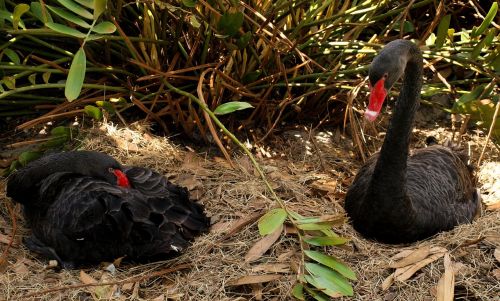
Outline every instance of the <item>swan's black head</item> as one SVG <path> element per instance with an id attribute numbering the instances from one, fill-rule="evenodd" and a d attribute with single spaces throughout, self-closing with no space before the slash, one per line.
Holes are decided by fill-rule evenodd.
<path id="1" fill-rule="evenodd" d="M 408 59 L 409 41 L 403 40 L 396 40 L 387 44 L 374 59 L 370 67 L 369 73 L 370 93 L 369 105 L 365 113 L 365 118 L 371 121 L 375 120 L 380 111 L 388 92 L 397 80 L 404 74 Z"/>

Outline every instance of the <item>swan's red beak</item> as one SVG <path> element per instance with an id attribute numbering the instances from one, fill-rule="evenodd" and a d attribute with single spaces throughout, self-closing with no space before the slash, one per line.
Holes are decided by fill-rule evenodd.
<path id="1" fill-rule="evenodd" d="M 117 185 L 126 188 L 130 188 L 130 184 L 128 179 L 126 175 L 120 170 L 118 169 L 114 169 L 113 172 L 117 178 Z"/>
<path id="2" fill-rule="evenodd" d="M 384 86 L 385 82 L 385 77 L 379 79 L 373 87 L 371 87 L 369 102 L 368 108 L 365 112 L 365 118 L 371 122 L 375 120 L 379 114 L 386 96 L 387 95 L 387 91 Z"/>

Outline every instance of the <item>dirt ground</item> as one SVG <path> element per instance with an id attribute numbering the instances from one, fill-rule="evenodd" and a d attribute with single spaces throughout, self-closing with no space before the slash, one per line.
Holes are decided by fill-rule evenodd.
<path id="1" fill-rule="evenodd" d="M 5 263 L 0 266 L 0 300 L 286 300 L 291 300 L 289 293 L 296 280 L 295 268 L 300 261 L 300 249 L 293 231 L 285 232 L 265 254 L 250 262 L 244 258 L 252 246 L 261 239 L 255 222 L 264 213 L 275 206 L 262 182 L 254 172 L 249 158 L 236 154 L 233 160 L 236 168 L 232 169 L 224 159 L 189 147 L 175 145 L 167 139 L 150 135 L 139 126 L 127 129 L 109 125 L 103 125 L 86 131 L 79 148 L 103 151 L 116 157 L 124 164 L 151 167 L 163 173 L 174 183 L 186 186 L 191 191 L 191 196 L 203 204 L 211 217 L 213 226 L 209 233 L 198 238 L 183 255 L 172 260 L 140 265 L 117 262 L 83 270 L 59 270 L 52 268 L 46 260 L 26 250 L 20 240 L 30 232 L 25 227 L 20 213 L 5 196 L 5 180 L 0 180 L 0 251 L 5 251 L 15 229 L 16 233 L 13 245 L 9 248 Z M 323 249 L 347 263 L 356 273 L 358 280 L 353 282 L 355 296 L 345 300 L 434 300 L 437 284 L 445 270 L 443 256 L 419 268 L 408 279 L 391 281 L 395 269 L 390 267 L 394 260 L 409 255 L 409 250 L 439 248 L 449 253 L 455 275 L 455 300 L 500 300 L 500 211 L 493 205 L 500 200 L 500 151 L 489 142 L 478 171 L 483 201 L 488 205 L 481 216 L 472 223 L 414 244 L 390 246 L 366 240 L 356 233 L 348 223 L 334 230 L 341 235 L 352 239 L 345 247 Z M 274 137 L 261 146 L 248 142 L 280 198 L 292 209 L 306 216 L 318 216 L 330 214 L 343 214 L 343 200 L 347 189 L 361 163 L 350 138 L 340 128 L 331 131 L 313 132 L 298 126 Z M 434 135 L 441 140 L 451 137 L 450 129 L 432 125 L 416 130 L 412 145 L 422 148 L 426 135 Z M 486 140 L 483 134 L 473 131 L 462 139 L 470 150 L 472 163 L 476 164 Z M 367 153 L 373 153 L 380 145 L 384 135 L 367 129 L 364 136 Z M 112 283 L 105 286 L 93 286 L 101 282 Z M 15 215 L 9 214 L 9 208 L 14 208 Z"/>

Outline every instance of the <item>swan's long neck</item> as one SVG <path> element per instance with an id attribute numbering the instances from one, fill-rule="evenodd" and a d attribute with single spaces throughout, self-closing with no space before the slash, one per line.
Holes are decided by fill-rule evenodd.
<path id="1" fill-rule="evenodd" d="M 420 94 L 422 83 L 422 58 L 421 53 L 414 44 L 405 54 L 408 56 L 401 92 L 395 106 L 390 124 L 374 170 L 369 191 L 368 197 L 380 204 L 374 204 L 381 210 L 385 204 L 393 213 L 395 202 L 400 202 L 400 210 L 405 211 L 411 208 L 411 205 L 406 197 L 406 173 L 410 139 L 414 122 L 415 114 L 418 108 L 420 100 Z"/>

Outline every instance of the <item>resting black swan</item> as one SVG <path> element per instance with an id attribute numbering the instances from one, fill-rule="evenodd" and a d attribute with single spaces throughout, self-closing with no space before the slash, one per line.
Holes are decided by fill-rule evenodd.
<path id="1" fill-rule="evenodd" d="M 73 151 L 50 154 L 30 163 L 10 176 L 7 185 L 7 195 L 24 206 L 25 217 L 32 229 L 32 235 L 24 241 L 28 248 L 49 258 L 56 259 L 64 268 L 71 268 L 78 264 L 93 263 L 115 259 L 122 256 L 137 260 L 146 260 L 168 257 L 184 249 L 196 235 L 207 230 L 210 221 L 204 214 L 202 206 L 189 200 L 187 190 L 172 184 L 159 174 L 147 168 L 122 166 L 113 158 L 103 153 L 88 151 Z"/>
<path id="2" fill-rule="evenodd" d="M 403 243 L 412 242 L 426 238 L 439 232 L 449 230 L 459 224 L 471 222 L 477 210 L 479 201 L 472 174 L 466 162 L 467 158 L 448 147 L 433 145 L 423 149 L 414 150 L 409 156 L 409 143 L 414 121 L 415 114 L 419 105 L 423 71 L 423 59 L 419 48 L 408 40 L 395 40 L 386 45 L 372 62 L 369 72 L 371 90 L 368 108 L 365 113 L 365 118 L 372 121 L 377 117 L 388 91 L 399 78 L 404 75 L 401 91 L 380 152 L 371 157 L 359 171 L 347 193 L 345 201 L 345 208 L 356 230 L 366 237 L 387 243 Z"/>

